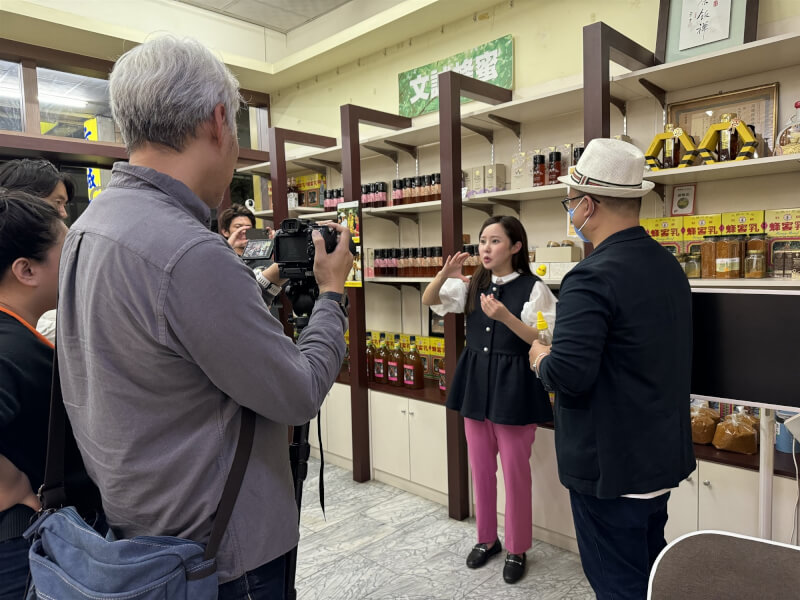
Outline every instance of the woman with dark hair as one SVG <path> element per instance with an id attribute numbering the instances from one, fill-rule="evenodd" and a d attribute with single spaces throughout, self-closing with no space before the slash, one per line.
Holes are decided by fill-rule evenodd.
<path id="1" fill-rule="evenodd" d="M 503 574 L 506 583 L 515 583 L 524 575 L 527 552 L 532 543 L 532 510 L 530 456 L 538 423 L 551 421 L 553 417 L 548 395 L 529 367 L 528 350 L 538 333 L 535 327 L 537 312 L 541 310 L 551 329 L 555 322 L 556 299 L 547 286 L 531 272 L 528 260 L 526 231 L 518 219 L 508 216 L 496 216 L 484 221 L 479 234 L 480 265 L 470 281 L 461 272 L 467 253 L 461 253 L 446 259 L 444 267 L 425 291 L 422 302 L 441 315 L 451 312 L 466 312 L 467 344 L 460 358 L 455 374 L 448 378 L 450 385 L 447 407 L 459 411 L 463 415 L 474 486 L 478 542 L 467 557 L 467 567 L 479 568 L 502 549 L 497 533 L 496 494 L 497 451 L 502 462 L 506 495 L 505 523 L 507 554 Z"/>
<path id="2" fill-rule="evenodd" d="M 0 165 L 0 188 L 21 191 L 45 200 L 56 209 L 60 218 L 64 219 L 68 216 L 65 207 L 74 197 L 75 187 L 73 182 L 69 176 L 59 172 L 53 164 L 46 160 L 17 159 L 6 162 Z M 36 326 L 37 330 L 51 342 L 55 340 L 56 310 L 49 310 L 43 314 Z"/>
<path id="3" fill-rule="evenodd" d="M 59 217 L 64 220 L 68 216 L 65 208 L 66 204 L 72 201 L 75 191 L 74 184 L 69 176 L 58 171 L 54 165 L 45 159 L 17 159 L 0 164 L 0 187 L 9 190 L 19 190 L 43 199 L 56 208 Z"/>
<path id="4" fill-rule="evenodd" d="M 44 472 L 54 345 L 35 330 L 34 325 L 44 312 L 56 306 L 60 254 L 67 229 L 55 208 L 46 202 L 22 192 L 0 190 L 0 600 L 20 599 L 24 593 L 28 570 L 28 544 L 22 535 L 39 504 L 33 492 L 43 481 Z"/>

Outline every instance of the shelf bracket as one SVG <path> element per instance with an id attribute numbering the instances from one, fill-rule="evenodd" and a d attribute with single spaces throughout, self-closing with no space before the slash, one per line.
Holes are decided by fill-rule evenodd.
<path id="1" fill-rule="evenodd" d="M 665 202 L 665 187 L 663 183 L 655 183 L 655 185 L 653 189 L 654 192 L 659 195 L 662 201 L 662 203 Z"/>
<path id="2" fill-rule="evenodd" d="M 509 200 L 499 199 L 492 199 L 491 201 L 496 204 L 502 206 L 512 209 L 514 211 L 519 215 L 520 213 L 520 209 L 521 205 L 520 201 Z"/>
<path id="3" fill-rule="evenodd" d="M 303 168 L 319 174 L 325 176 L 327 175 L 327 169 L 323 166 L 310 163 L 307 163 L 299 161 L 294 161 L 295 164 Z"/>
<path id="4" fill-rule="evenodd" d="M 466 201 L 462 203 L 462 207 L 471 209 L 485 213 L 489 216 L 493 216 L 493 209 L 492 205 L 471 204 Z"/>
<path id="5" fill-rule="evenodd" d="M 418 157 L 418 151 L 416 146 L 401 143 L 389 140 L 384 140 L 384 143 L 396 149 L 404 152 L 408 154 L 416 160 Z"/>
<path id="6" fill-rule="evenodd" d="M 461 126 L 475 133 L 480 135 L 486 139 L 490 144 L 494 144 L 493 138 L 494 130 L 484 128 L 477 126 L 464 122 L 461 123 Z"/>
<path id="7" fill-rule="evenodd" d="M 308 159 L 320 165 L 331 168 L 335 170 L 341 174 L 342 172 L 342 166 L 341 162 L 331 161 L 315 158 Z"/>
<path id="8" fill-rule="evenodd" d="M 521 126 L 520 122 L 509 119 L 496 115 L 490 113 L 486 116 L 490 119 L 495 122 L 512 131 L 519 140 L 521 136 Z"/>
<path id="9" fill-rule="evenodd" d="M 615 106 L 619 109 L 623 117 L 627 115 L 627 103 L 623 100 L 619 98 L 613 97 L 615 96 L 610 96 L 609 101 Z"/>
<path id="10" fill-rule="evenodd" d="M 650 94 L 654 96 L 659 103 L 661 105 L 662 109 L 666 109 L 666 93 L 663 89 L 644 78 L 640 78 L 639 82 Z"/>
<path id="11" fill-rule="evenodd" d="M 388 158 L 396 165 L 398 164 L 398 155 L 397 151 L 389 150 L 375 146 L 368 145 L 364 144 L 363 147 L 376 153 L 384 156 Z"/>

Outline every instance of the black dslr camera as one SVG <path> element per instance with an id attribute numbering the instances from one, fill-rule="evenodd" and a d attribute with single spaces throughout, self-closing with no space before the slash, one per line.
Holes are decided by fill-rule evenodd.
<path id="1" fill-rule="evenodd" d="M 333 252 L 338 242 L 338 232 L 309 220 L 303 219 L 285 219 L 281 224 L 281 228 L 274 234 L 273 261 L 279 265 L 281 277 L 293 280 L 297 280 L 309 277 L 313 278 L 313 268 L 315 253 L 315 248 L 312 237 L 312 233 L 315 229 L 320 232 L 325 243 L 325 249 L 327 253 Z M 354 251 L 354 245 L 351 241 L 351 251 Z"/>
<path id="2" fill-rule="evenodd" d="M 322 235 L 327 253 L 333 252 L 338 244 L 339 234 L 336 230 L 306 219 L 284 219 L 281 224 L 281 228 L 275 232 L 273 240 L 273 261 L 279 265 L 280 278 L 290 280 L 285 289 L 288 298 L 292 304 L 293 310 L 296 316 L 295 326 L 301 328 L 306 324 L 319 292 L 313 272 L 315 249 L 311 233 L 316 229 Z M 351 238 L 350 251 L 354 256 L 358 250 Z"/>

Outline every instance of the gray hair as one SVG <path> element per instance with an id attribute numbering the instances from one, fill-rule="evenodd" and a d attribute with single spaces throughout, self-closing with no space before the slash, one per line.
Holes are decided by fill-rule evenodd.
<path id="1" fill-rule="evenodd" d="M 144 43 L 127 52 L 117 60 L 109 79 L 112 114 L 121 131 L 122 136 L 129 153 L 148 142 L 164 145 L 182 152 L 187 141 L 196 135 L 198 126 L 210 119 L 216 105 L 223 104 L 232 135 L 236 137 L 236 114 L 242 101 L 237 80 L 220 59 L 198 41 L 189 38 L 183 40 L 167 35 Z"/>

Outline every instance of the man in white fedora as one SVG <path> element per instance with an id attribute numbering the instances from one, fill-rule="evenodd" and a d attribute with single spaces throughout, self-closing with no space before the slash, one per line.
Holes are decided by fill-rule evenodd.
<path id="1" fill-rule="evenodd" d="M 530 363 L 548 389 L 555 392 L 555 430 L 559 478 L 569 491 L 583 569 L 599 600 L 646 598 L 649 572 L 658 553 L 663 549 L 669 491 L 695 469 L 689 410 L 692 345 L 691 290 L 687 280 L 677 261 L 639 226 L 641 200 L 654 186 L 643 178 L 645 157 L 634 145 L 614 139 L 592 139 L 571 175 L 558 178 L 569 187 L 562 203 L 580 237 L 594 246 L 594 251 L 564 277 L 561 288 L 552 348 L 535 341 L 530 352 Z"/>

